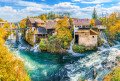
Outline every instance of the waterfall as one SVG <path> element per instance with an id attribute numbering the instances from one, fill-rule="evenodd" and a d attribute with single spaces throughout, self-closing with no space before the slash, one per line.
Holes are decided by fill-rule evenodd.
<path id="1" fill-rule="evenodd" d="M 80 53 L 75 53 L 72 49 L 73 44 L 74 46 L 74 39 L 73 39 L 70 44 L 69 50 L 68 51 L 67 49 L 68 53 L 72 54 L 72 56 L 84 56 L 84 55 Z"/>
<path id="2" fill-rule="evenodd" d="M 35 47 L 31 47 L 30 51 L 39 52 L 41 52 L 39 48 L 39 44 L 38 43 L 33 46 Z"/>
<path id="3" fill-rule="evenodd" d="M 116 41 L 117 43 L 118 44 L 111 47 L 110 48 L 109 44 L 107 40 L 107 37 L 105 33 L 101 31 L 99 36 L 101 40 L 104 40 L 103 46 L 102 46 L 98 48 L 102 51 L 99 51 L 92 53 L 84 58 L 80 59 L 76 62 L 72 64 L 69 64 L 65 66 L 68 70 L 68 76 L 70 77 L 70 81 L 79 81 L 80 79 L 80 78 L 90 81 L 88 80 L 93 81 L 93 80 L 102 81 L 105 74 L 106 76 L 112 69 L 112 67 L 116 67 L 116 62 L 117 64 L 116 58 L 119 54 L 120 56 L 119 52 L 120 54 L 120 43 Z M 97 75 L 95 79 L 94 79 L 93 75 L 94 77 L 94 73 L 95 69 L 97 71 Z"/>
<path id="4" fill-rule="evenodd" d="M 38 43 L 33 46 L 35 47 L 33 47 L 26 43 L 22 37 L 21 38 L 22 34 L 20 33 L 18 33 L 19 44 L 18 48 L 21 49 L 29 50 L 35 52 L 40 52 L 39 48 L 39 44 Z"/>
<path id="5" fill-rule="evenodd" d="M 94 67 L 98 73 L 97 72 L 97 76 L 95 80 L 100 81 L 102 81 L 104 76 L 105 75 L 106 75 L 111 71 L 112 67 L 115 67 L 116 65 L 116 61 L 117 63 L 116 58 L 119 54 L 120 56 L 119 52 L 120 54 L 120 45 L 116 45 L 112 47 L 111 47 L 108 49 L 107 49 L 100 51 L 95 52 L 89 55 L 84 58 L 80 59 L 76 62 L 72 64 L 69 64 L 65 66 L 68 70 L 68 76 L 70 77 L 70 81 L 79 81 L 80 79 L 81 78 L 82 78 L 89 81 L 89 80 L 93 81 L 94 79 L 93 77 Z"/>
<path id="6" fill-rule="evenodd" d="M 106 48 L 110 49 L 108 48 L 110 48 L 107 38 L 107 37 L 105 33 L 105 32 L 100 31 L 99 36 L 100 39 L 103 40 L 104 40 L 103 46 L 99 47 L 98 46 L 98 50 L 104 50 Z"/>

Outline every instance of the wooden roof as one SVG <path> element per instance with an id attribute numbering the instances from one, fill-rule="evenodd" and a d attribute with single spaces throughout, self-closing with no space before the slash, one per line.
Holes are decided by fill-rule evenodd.
<path id="1" fill-rule="evenodd" d="M 73 25 L 90 25 L 90 19 L 73 19 Z"/>
<path id="2" fill-rule="evenodd" d="M 29 18 L 29 19 L 31 23 L 35 23 L 35 22 L 34 18 Z"/>
<path id="3" fill-rule="evenodd" d="M 102 21 L 95 21 L 95 25 L 102 25 Z"/>
<path id="4" fill-rule="evenodd" d="M 91 29 L 90 30 L 90 35 L 97 35 L 99 34 L 95 31 Z"/>
<path id="5" fill-rule="evenodd" d="M 46 24 L 45 28 L 48 29 L 56 29 L 56 26 L 57 22 L 46 22 Z"/>

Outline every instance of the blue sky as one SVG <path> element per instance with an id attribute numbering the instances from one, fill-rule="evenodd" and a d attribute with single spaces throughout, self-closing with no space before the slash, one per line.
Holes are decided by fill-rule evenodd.
<path id="1" fill-rule="evenodd" d="M 43 13 L 56 12 L 69 12 L 71 13 L 71 17 L 86 18 L 91 18 L 92 12 L 94 8 L 96 8 L 98 16 L 101 16 L 102 12 L 104 14 L 107 12 L 109 14 L 113 12 L 119 12 L 120 10 L 120 0 L 0 0 L 0 18 L 5 19 L 3 20 L 7 20 L 11 22 L 19 21 L 28 16 L 37 16 Z"/>

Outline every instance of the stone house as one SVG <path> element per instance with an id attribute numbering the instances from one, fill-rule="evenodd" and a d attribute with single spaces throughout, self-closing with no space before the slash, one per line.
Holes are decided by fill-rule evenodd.
<path id="1" fill-rule="evenodd" d="M 33 38 L 34 43 L 36 43 L 40 41 L 40 39 L 44 38 L 44 40 L 47 36 L 48 35 L 54 35 L 55 33 L 56 26 L 57 22 L 53 20 L 49 20 L 43 21 L 41 19 L 29 18 L 26 23 L 27 25 L 27 29 L 26 34 L 30 33 L 28 32 L 30 28 L 31 29 L 33 30 L 31 31 L 35 31 L 33 35 L 34 35 L 34 40 Z"/>
<path id="2" fill-rule="evenodd" d="M 94 25 L 92 29 L 98 32 L 98 34 L 101 30 L 105 30 L 107 28 L 103 26 L 102 25 L 102 21 L 95 21 L 95 27 Z"/>
<path id="3" fill-rule="evenodd" d="M 75 19 L 73 20 L 74 30 L 74 39 L 75 43 L 76 43 L 83 46 L 88 47 L 97 47 L 97 37 L 98 33 L 92 29 L 90 27 L 90 20 L 88 19 Z"/>

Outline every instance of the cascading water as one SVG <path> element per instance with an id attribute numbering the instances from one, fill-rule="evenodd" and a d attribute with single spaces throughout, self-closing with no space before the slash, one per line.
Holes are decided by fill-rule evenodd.
<path id="1" fill-rule="evenodd" d="M 39 48 L 39 44 L 35 44 L 34 47 L 31 47 L 30 51 L 39 52 L 41 52 Z"/>
<path id="2" fill-rule="evenodd" d="M 11 39 L 12 38 L 7 38 L 9 39 L 5 42 L 5 46 L 9 47 L 9 50 L 15 54 L 17 58 L 22 59 L 20 60 L 24 61 L 26 69 L 28 69 L 28 73 L 33 81 L 79 81 L 80 79 L 81 78 L 89 81 L 91 80 L 93 81 L 95 76 L 94 74 L 97 72 L 96 79 L 94 80 L 102 81 L 105 74 L 107 75 L 111 70 L 112 67 L 117 65 L 115 59 L 117 55 L 120 55 L 120 44 L 115 45 L 112 47 L 107 48 L 107 50 L 104 46 L 104 50 L 95 52 L 83 53 L 84 54 L 74 53 L 72 50 L 72 44 L 73 46 L 74 42 L 72 42 L 69 52 L 73 53 L 72 54 L 71 56 L 66 56 L 65 60 L 63 57 L 65 57 L 64 56 L 56 54 L 57 55 L 47 53 L 43 53 L 31 51 L 30 52 L 31 46 L 24 41 L 22 37 L 21 39 L 21 34 L 19 34 L 19 42 L 16 42 L 16 36 Z M 104 45 L 107 45 L 107 41 L 106 44 Z M 107 38 L 103 37 L 104 38 L 106 39 Z M 83 55 L 85 56 L 80 56 Z M 104 34 L 102 35 L 104 36 Z M 36 47 L 38 46 L 34 46 Z M 36 49 L 38 48 L 34 48 Z M 102 36 L 101 37 L 102 39 Z"/>
<path id="3" fill-rule="evenodd" d="M 72 47 L 74 43 L 74 39 L 73 39 L 70 45 L 70 47 L 68 51 L 67 49 L 68 53 L 72 54 L 72 56 L 84 56 L 84 55 L 79 53 L 75 53 L 72 49 Z"/>
<path id="4" fill-rule="evenodd" d="M 70 77 L 70 81 L 79 81 L 80 79 L 80 78 L 90 81 L 88 80 L 93 81 L 93 80 L 102 81 L 105 74 L 106 76 L 111 70 L 113 66 L 116 66 L 116 62 L 115 60 L 118 55 L 120 55 L 119 53 L 120 51 L 120 45 L 116 45 L 112 47 L 110 47 L 107 41 L 107 38 L 105 34 L 106 33 L 100 32 L 100 36 L 98 36 L 102 39 L 100 40 L 104 40 L 104 43 L 102 47 L 100 47 L 98 48 L 102 50 L 100 51 L 99 51 L 92 53 L 84 58 L 80 59 L 76 62 L 75 63 L 66 65 L 66 67 L 68 70 L 68 76 Z M 94 74 L 97 73 L 96 75 Z"/>
<path id="5" fill-rule="evenodd" d="M 5 42 L 5 46 L 8 47 L 9 47 L 9 51 L 11 51 L 17 58 L 22 60 L 23 62 L 24 60 L 25 67 L 32 80 L 33 81 L 56 81 L 54 80 L 60 81 L 60 80 L 62 81 L 68 78 L 66 76 L 66 71 L 64 69 L 64 63 L 66 62 L 70 63 L 69 60 L 66 60 L 62 59 L 63 57 L 62 55 L 58 55 L 46 53 L 34 52 L 36 50 L 30 51 L 31 47 L 30 45 L 25 42 L 23 38 L 21 38 L 21 34 L 19 32 L 19 41 L 20 42 L 16 41 L 16 37 L 18 36 L 14 36 L 13 38 L 7 38 L 9 39 Z"/>
<path id="6" fill-rule="evenodd" d="M 110 47 L 108 42 L 107 37 L 105 33 L 105 32 L 100 31 L 99 36 L 99 37 L 103 42 L 104 40 L 103 46 L 97 48 L 100 50 L 104 50 L 104 48 L 108 48 L 109 50 Z"/>

